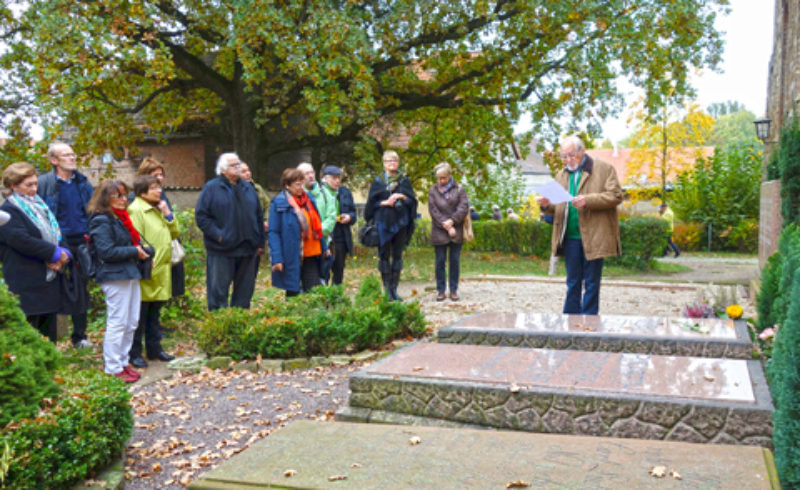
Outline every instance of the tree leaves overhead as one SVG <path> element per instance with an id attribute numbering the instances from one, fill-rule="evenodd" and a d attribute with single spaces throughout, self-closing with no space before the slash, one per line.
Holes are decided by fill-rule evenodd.
<path id="1" fill-rule="evenodd" d="M 310 148 L 320 161 L 342 153 L 321 151 L 345 144 L 348 164 L 355 158 L 378 167 L 377 154 L 397 136 L 393 132 L 377 131 L 375 127 L 403 127 L 411 133 L 410 150 L 403 161 L 422 176 L 438 161 L 450 159 L 463 164 L 465 173 L 474 173 L 511 142 L 513 124 L 523 111 L 532 113 L 535 132 L 542 138 L 553 140 L 562 130 L 583 128 L 620 109 L 622 101 L 614 80 L 624 74 L 646 90 L 646 106 L 659 107 L 668 88 L 680 94 L 689 91 L 685 76 L 695 67 L 716 65 L 722 44 L 712 24 L 728 0 L 595 0 L 554 2 L 542 0 L 470 0 L 422 2 L 395 0 L 40 0 L 12 2 L 0 10 L 3 20 L 0 35 L 8 44 L 0 59 L 5 80 L 0 95 L 3 111 L 23 111 L 54 131 L 70 125 L 77 129 L 76 148 L 89 152 L 133 142 L 145 132 L 170 132 L 191 118 L 221 124 L 235 150 L 252 165 L 256 176 L 280 172 L 278 154 Z"/>

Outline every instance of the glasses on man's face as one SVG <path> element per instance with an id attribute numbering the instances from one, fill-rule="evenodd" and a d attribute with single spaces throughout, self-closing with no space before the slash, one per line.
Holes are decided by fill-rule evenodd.
<path id="1" fill-rule="evenodd" d="M 567 153 L 561 153 L 561 158 L 566 160 L 567 159 L 576 158 L 579 154 L 579 152 L 575 151 Z"/>
<path id="2" fill-rule="evenodd" d="M 241 162 L 238 162 L 234 163 L 229 163 L 228 167 L 240 167 L 242 165 Z"/>
<path id="3" fill-rule="evenodd" d="M 64 154 L 60 154 L 59 157 L 60 158 L 67 159 L 76 158 L 76 155 L 73 153 L 68 153 Z"/>

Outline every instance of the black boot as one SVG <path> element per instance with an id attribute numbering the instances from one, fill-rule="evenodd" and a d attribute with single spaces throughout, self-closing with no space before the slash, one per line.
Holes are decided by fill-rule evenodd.
<path id="1" fill-rule="evenodd" d="M 390 299 L 394 301 L 398 301 L 402 302 L 402 299 L 397 292 L 397 288 L 399 284 L 401 270 L 397 270 L 392 272 L 391 279 L 391 297 Z"/>
<path id="2" fill-rule="evenodd" d="M 390 301 L 394 300 L 392 289 L 392 282 L 391 280 L 392 276 L 391 272 L 387 273 L 382 273 L 382 282 L 387 296 Z"/>

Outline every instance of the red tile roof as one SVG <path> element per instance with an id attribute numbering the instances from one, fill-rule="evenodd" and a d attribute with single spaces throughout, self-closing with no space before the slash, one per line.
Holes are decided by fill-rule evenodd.
<path id="1" fill-rule="evenodd" d="M 646 161 L 639 169 L 632 171 L 628 168 L 628 163 L 631 158 L 632 152 L 636 149 L 628 148 L 622 149 L 589 149 L 586 153 L 594 159 L 603 161 L 614 166 L 617 172 L 619 180 L 623 185 L 627 184 L 638 183 L 637 176 L 645 175 L 649 176 L 646 182 L 650 184 L 660 183 L 660 172 L 658 168 L 652 170 Z M 703 147 L 690 147 L 684 148 L 686 156 L 683 160 L 689 162 L 685 164 L 673 164 L 669 165 L 669 171 L 667 177 L 667 181 L 672 182 L 679 171 L 689 167 L 696 160 L 695 155 L 706 157 L 712 156 L 714 152 L 714 147 L 710 146 Z"/>

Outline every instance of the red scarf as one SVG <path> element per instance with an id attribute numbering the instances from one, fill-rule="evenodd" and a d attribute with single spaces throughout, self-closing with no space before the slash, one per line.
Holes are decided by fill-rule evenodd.
<path id="1" fill-rule="evenodd" d="M 307 193 L 303 192 L 300 196 L 289 195 L 288 200 L 295 210 L 302 227 L 304 240 L 313 239 L 318 240 L 322 238 L 322 230 L 321 221 L 318 213 L 314 207 L 310 205 L 310 200 Z M 310 218 L 310 224 L 305 222 L 304 215 L 305 214 Z M 304 208 L 304 213 L 299 209 Z"/>
<path id="2" fill-rule="evenodd" d="M 120 209 L 112 208 L 112 210 L 120 220 L 125 227 L 128 231 L 132 240 L 133 245 L 137 246 L 140 245 L 140 237 L 138 232 L 133 225 L 127 210 L 125 209 Z"/>

